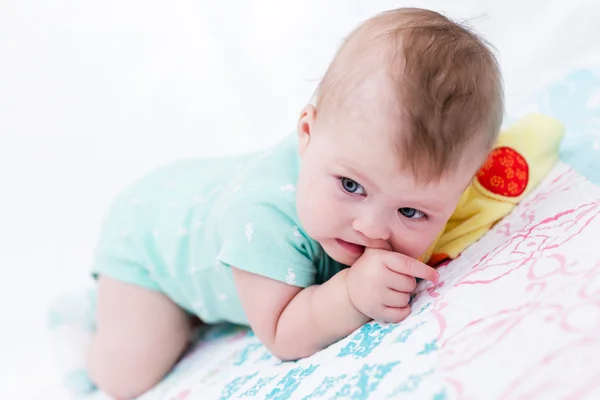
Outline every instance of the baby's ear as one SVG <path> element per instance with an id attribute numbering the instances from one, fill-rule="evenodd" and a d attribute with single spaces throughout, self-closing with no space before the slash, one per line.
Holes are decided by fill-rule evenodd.
<path id="1" fill-rule="evenodd" d="M 310 141 L 313 128 L 316 117 L 316 109 L 314 105 L 310 104 L 302 109 L 298 123 L 297 130 L 298 135 L 299 151 L 300 156 L 302 157 L 307 148 Z"/>

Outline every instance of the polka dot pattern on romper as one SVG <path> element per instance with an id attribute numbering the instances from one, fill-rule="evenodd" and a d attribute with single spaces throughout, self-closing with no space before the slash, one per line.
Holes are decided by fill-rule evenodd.
<path id="1" fill-rule="evenodd" d="M 281 186 L 280 187 L 280 191 L 285 192 L 292 192 L 290 193 L 296 192 L 296 187 L 292 184 L 286 184 Z"/>
<path id="2" fill-rule="evenodd" d="M 247 223 L 245 226 L 245 235 L 248 242 L 251 242 L 253 237 L 254 231 L 253 224 L 251 223 Z"/>
<path id="3" fill-rule="evenodd" d="M 291 285 L 292 285 L 296 284 L 296 275 L 293 269 L 292 268 L 288 268 L 286 276 L 286 282 Z"/>

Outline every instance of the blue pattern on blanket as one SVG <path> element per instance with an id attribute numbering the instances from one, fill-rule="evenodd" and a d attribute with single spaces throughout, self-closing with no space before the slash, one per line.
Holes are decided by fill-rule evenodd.
<path id="1" fill-rule="evenodd" d="M 556 118 L 563 122 L 566 128 L 566 134 L 561 147 L 560 158 L 574 169 L 596 184 L 600 184 L 600 67 L 577 70 L 528 99 L 527 104 L 534 104 L 538 111 Z M 515 115 L 513 119 L 520 116 Z"/>
<path id="2" fill-rule="evenodd" d="M 323 397 L 337 384 L 345 379 L 347 376 L 346 374 L 342 374 L 342 375 L 334 377 L 330 376 L 324 378 L 319 386 L 310 394 L 304 397 L 303 400 L 308 400 Z"/>
<path id="3" fill-rule="evenodd" d="M 256 384 L 239 396 L 241 397 L 255 397 L 263 388 L 277 377 L 277 375 L 272 375 L 274 376 L 269 376 L 265 378 L 261 378 L 255 383 Z"/>
<path id="4" fill-rule="evenodd" d="M 353 356 L 357 358 L 363 358 L 369 355 L 381 342 L 388 334 L 394 330 L 397 325 L 390 325 L 383 327 L 377 323 L 364 325 L 356 334 L 352 336 L 348 342 L 340 351 L 337 356 L 340 357 Z"/>
<path id="5" fill-rule="evenodd" d="M 290 399 L 292 395 L 303 380 L 311 375 L 320 365 L 310 365 L 306 368 L 300 367 L 295 368 L 288 372 L 285 377 L 276 384 L 276 387 L 267 394 L 266 399 L 271 400 L 283 400 Z"/>
<path id="6" fill-rule="evenodd" d="M 335 394 L 334 399 L 367 399 L 370 394 L 374 392 L 382 379 L 391 372 L 394 367 L 400 363 L 398 361 L 384 364 L 365 365 L 360 369 L 359 373 L 350 378 Z"/>
<path id="7" fill-rule="evenodd" d="M 237 361 L 232 364 L 238 366 L 246 363 L 249 359 L 251 354 L 256 352 L 258 350 L 264 349 L 264 347 L 261 343 L 257 341 L 257 342 L 247 345 L 242 351 L 239 357 L 238 361 Z"/>
<path id="8" fill-rule="evenodd" d="M 249 375 L 241 376 L 237 377 L 228 383 L 223 389 L 221 395 L 220 400 L 228 400 L 240 390 L 244 385 L 258 374 L 257 372 Z"/>
<path id="9" fill-rule="evenodd" d="M 421 374 L 411 375 L 387 397 L 391 398 L 399 396 L 412 392 L 418 388 L 425 378 L 434 373 L 435 369 L 431 369 Z"/>
<path id="10" fill-rule="evenodd" d="M 418 328 L 422 325 L 426 323 L 425 322 L 421 322 L 413 327 L 414 328 L 407 328 L 403 330 L 397 338 L 396 341 L 400 343 L 406 343 L 406 342 L 411 336 L 415 331 Z"/>

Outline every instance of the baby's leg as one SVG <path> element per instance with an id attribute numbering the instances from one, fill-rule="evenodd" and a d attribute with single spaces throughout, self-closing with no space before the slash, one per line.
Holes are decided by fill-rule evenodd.
<path id="1" fill-rule="evenodd" d="M 88 364 L 90 376 L 96 385 L 104 392 L 120 399 L 128 399 L 138 396 L 156 385 L 170 370 L 177 361 L 186 347 L 190 338 L 192 325 L 189 316 L 166 296 L 161 293 L 118 281 L 105 276 L 99 276 L 98 283 L 97 331 L 91 343 Z"/>

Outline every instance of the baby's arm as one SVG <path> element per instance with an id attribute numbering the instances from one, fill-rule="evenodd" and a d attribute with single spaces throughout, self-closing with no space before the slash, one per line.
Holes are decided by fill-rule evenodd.
<path id="1" fill-rule="evenodd" d="M 274 355 L 283 360 L 293 360 L 309 356 L 349 334 L 370 320 L 353 306 L 348 294 L 346 279 L 348 269 L 343 270 L 322 285 L 316 285 L 303 288 L 293 286 L 265 277 L 238 269 L 233 267 L 233 275 L 242 305 L 252 328 L 257 336 Z"/>
<path id="2" fill-rule="evenodd" d="M 415 277 L 434 280 L 437 273 L 431 268 L 410 258 L 382 249 L 368 249 L 352 267 L 344 269 L 321 285 L 314 285 L 316 271 L 315 258 L 322 250 L 314 247 L 313 242 L 299 230 L 296 221 L 291 216 L 297 211 L 286 202 L 272 204 L 263 198 L 277 198 L 279 192 L 272 195 L 261 193 L 260 198 L 240 198 L 245 202 L 228 205 L 222 224 L 221 233 L 222 241 L 217 261 L 224 266 L 231 268 L 237 292 L 247 319 L 257 336 L 274 355 L 283 360 L 292 360 L 307 357 L 348 335 L 372 319 L 398 323 L 409 314 L 410 292 L 416 287 Z M 295 283 L 289 284 L 289 274 Z"/>
<path id="3" fill-rule="evenodd" d="M 314 285 L 303 289 L 235 268 L 233 272 L 235 283 L 247 317 L 256 334 L 272 353 L 284 360 L 291 360 L 309 356 L 348 335 L 368 321 L 374 319 L 395 323 L 402 321 L 410 312 L 410 295 L 416 287 L 416 278 L 437 282 L 440 276 L 433 268 L 402 254 L 382 249 L 366 249 L 365 253 L 349 268 L 343 270 L 321 285 Z"/>

